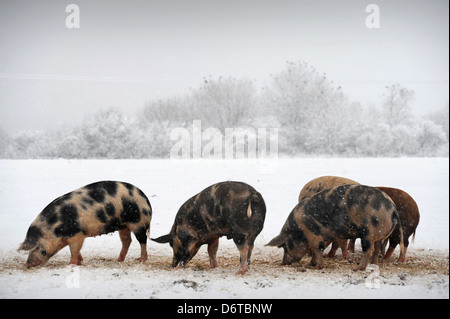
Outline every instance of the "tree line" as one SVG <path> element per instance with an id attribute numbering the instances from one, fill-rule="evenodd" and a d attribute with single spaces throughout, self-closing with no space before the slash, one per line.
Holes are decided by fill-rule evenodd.
<path id="1" fill-rule="evenodd" d="M 293 156 L 367 156 L 371 157 L 402 156 L 449 156 L 449 105 L 443 105 L 441 109 L 423 116 L 415 115 L 411 107 L 416 93 L 400 84 L 386 85 L 382 104 L 365 106 L 358 102 L 350 101 L 341 87 L 337 86 L 322 73 L 306 62 L 288 62 L 283 70 L 271 76 L 267 84 L 259 89 L 254 81 L 229 77 L 205 78 L 198 88 L 191 89 L 188 94 L 147 102 L 139 112 L 131 114 L 115 109 L 108 109 L 99 111 L 79 125 L 43 131 L 24 131 L 9 135 L 0 129 L 0 157 L 10 159 L 35 158 L 118 158 L 168 158 L 174 141 L 169 137 L 175 128 L 192 128 L 192 122 L 200 120 L 203 128 L 213 127 L 222 132 L 229 128 L 278 128 L 278 153 Z"/>

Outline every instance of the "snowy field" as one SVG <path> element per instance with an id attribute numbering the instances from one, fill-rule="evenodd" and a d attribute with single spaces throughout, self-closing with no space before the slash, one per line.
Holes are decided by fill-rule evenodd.
<path id="1" fill-rule="evenodd" d="M 251 298 L 449 298 L 449 158 L 365 158 L 357 159 L 323 158 L 283 159 L 267 162 L 253 162 L 245 160 L 224 161 L 188 160 L 183 161 L 161 160 L 46 160 L 0 161 L 0 298 Z M 243 181 L 255 187 L 264 197 L 267 207 L 264 229 L 256 240 L 251 269 L 244 276 L 236 275 L 239 262 L 239 254 L 232 241 L 221 238 L 218 254 L 219 268 L 209 269 L 206 247 L 202 247 L 186 269 L 174 270 L 170 267 L 172 252 L 170 246 L 148 241 L 149 259 L 146 264 L 140 264 L 135 260 L 139 255 L 140 249 L 135 237 L 124 263 L 115 263 L 121 247 L 118 233 L 86 239 L 82 251 L 84 262 L 82 266 L 68 266 L 70 253 L 67 247 L 54 256 L 44 267 L 25 269 L 26 253 L 15 251 L 23 240 L 30 224 L 41 210 L 56 197 L 97 180 L 113 180 L 126 181 L 140 187 L 150 199 L 154 211 L 151 227 L 151 238 L 168 234 L 178 208 L 188 198 L 214 183 L 227 180 Z M 368 185 L 397 187 L 407 191 L 417 202 L 421 215 L 415 241 L 410 244 L 406 263 L 398 264 L 392 259 L 364 272 L 353 272 L 360 255 L 360 246 L 347 262 L 340 259 L 340 250 L 334 259 L 325 259 L 325 269 L 317 270 L 308 267 L 309 257 L 305 257 L 300 263 L 289 266 L 281 266 L 282 250 L 263 246 L 278 233 L 296 202 L 301 187 L 310 180 L 323 175 L 344 176 Z M 394 255 L 398 257 L 398 247 Z"/>

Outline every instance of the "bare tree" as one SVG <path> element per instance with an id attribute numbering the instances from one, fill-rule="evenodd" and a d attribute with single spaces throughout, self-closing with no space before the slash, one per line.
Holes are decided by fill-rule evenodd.
<path id="1" fill-rule="evenodd" d="M 141 124 L 143 125 L 155 122 L 161 123 L 162 122 L 167 122 L 175 125 L 179 125 L 184 122 L 193 120 L 193 107 L 192 98 L 188 95 L 183 97 L 172 97 L 149 102 L 145 104 L 145 106 L 138 116 Z"/>
<path id="2" fill-rule="evenodd" d="M 346 111 L 348 102 L 340 87 L 335 87 L 332 81 L 328 80 L 326 74 L 320 73 L 312 66 L 305 62 L 288 62 L 285 69 L 281 72 L 273 76 L 270 85 L 266 87 L 264 99 L 267 106 L 278 120 L 281 127 L 281 134 L 286 137 L 286 142 L 295 148 L 309 153 L 322 148 L 334 149 L 338 130 L 342 127 L 342 121 L 338 121 Z"/>
<path id="3" fill-rule="evenodd" d="M 409 124 L 413 120 L 413 116 L 410 104 L 414 100 L 415 92 L 406 88 L 399 84 L 394 84 L 390 86 L 386 86 L 387 92 L 385 100 L 383 105 L 384 117 L 387 124 L 391 127 L 401 124 Z"/>
<path id="4" fill-rule="evenodd" d="M 228 128 L 250 124 L 248 123 L 253 119 L 256 102 L 256 90 L 253 82 L 246 80 L 238 80 L 231 77 L 225 78 L 221 77 L 215 79 L 211 78 L 205 79 L 201 87 L 192 91 L 192 97 L 194 105 L 194 113 L 197 118 L 205 122 L 204 124 L 218 128 Z"/>
<path id="5" fill-rule="evenodd" d="M 0 128 L 0 158 L 6 158 L 8 157 L 8 153 L 9 137 L 4 130 Z"/>
<path id="6" fill-rule="evenodd" d="M 133 130 L 134 126 L 132 120 L 125 117 L 121 111 L 111 108 L 112 109 L 102 110 L 97 113 L 91 118 L 84 123 L 80 130 L 80 156 L 83 158 L 133 158 L 137 147 L 135 139 L 133 138 Z"/>
<path id="7" fill-rule="evenodd" d="M 446 136 L 447 142 L 449 141 L 449 103 L 447 102 L 446 104 L 442 106 L 439 110 L 432 112 L 426 117 L 431 120 L 441 127 L 443 131 L 444 131 Z"/>

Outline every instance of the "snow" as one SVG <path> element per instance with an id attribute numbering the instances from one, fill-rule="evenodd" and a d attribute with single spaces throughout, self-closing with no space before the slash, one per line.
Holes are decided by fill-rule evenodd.
<path id="1" fill-rule="evenodd" d="M 449 237 L 449 158 L 280 158 L 267 161 L 237 160 L 0 160 L 0 298 L 269 298 L 449 298 L 448 261 Z M 121 244 L 117 233 L 86 239 L 82 252 L 84 260 L 83 266 L 68 266 L 70 253 L 68 248 L 64 248 L 43 267 L 27 269 L 23 266 L 28 254 L 15 251 L 24 238 L 28 227 L 40 211 L 52 200 L 79 187 L 100 180 L 115 180 L 126 181 L 140 187 L 149 198 L 154 211 L 150 236 L 154 238 L 168 233 L 178 209 L 185 200 L 213 183 L 226 180 L 243 181 L 255 187 L 264 197 L 267 207 L 265 227 L 256 240 L 250 272 L 242 276 L 236 274 L 239 262 L 239 254 L 232 241 L 221 238 L 218 253 L 219 268 L 209 269 L 206 247 L 202 247 L 186 269 L 175 270 L 170 267 L 172 252 L 170 246 L 148 241 L 149 259 L 146 264 L 139 264 L 135 259 L 139 257 L 140 249 L 135 237 L 124 263 L 115 263 Z M 316 270 L 309 267 L 309 256 L 293 266 L 281 266 L 282 250 L 263 246 L 277 235 L 296 202 L 300 189 L 309 180 L 322 175 L 334 175 L 346 177 L 367 185 L 396 187 L 406 190 L 416 201 L 422 214 L 414 242 L 409 245 L 406 264 L 397 264 L 394 259 L 364 272 L 353 272 L 358 255 L 347 261 L 326 258 L 324 270 Z"/>

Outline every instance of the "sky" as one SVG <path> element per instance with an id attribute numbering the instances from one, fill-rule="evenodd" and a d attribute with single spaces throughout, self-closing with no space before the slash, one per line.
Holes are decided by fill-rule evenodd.
<path id="1" fill-rule="evenodd" d="M 381 105 L 386 85 L 397 83 L 415 91 L 414 110 L 419 116 L 449 105 L 449 4 L 448 0 L 315 0 L 233 0 L 223 1 L 213 0 L 165 1 L 143 0 L 122 1 L 54 0 L 0 0 L 0 129 L 12 133 L 22 130 L 42 130 L 80 123 L 98 110 L 114 107 L 134 114 L 150 101 L 183 95 L 200 86 L 204 77 L 228 76 L 255 81 L 257 88 L 269 84 L 272 75 L 284 70 L 287 61 L 305 61 L 314 66 L 343 90 L 351 100 L 367 105 Z M 380 10 L 380 28 L 368 28 L 366 7 L 371 3 L 377 4 Z M 80 28 L 68 28 L 66 6 L 71 3 L 79 5 Z"/>

